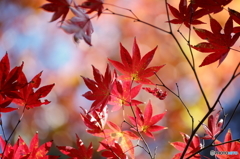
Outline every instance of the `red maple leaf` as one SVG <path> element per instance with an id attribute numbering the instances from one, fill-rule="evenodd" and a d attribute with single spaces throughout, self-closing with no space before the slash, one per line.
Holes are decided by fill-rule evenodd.
<path id="1" fill-rule="evenodd" d="M 18 81 L 19 76 L 22 72 L 23 64 L 21 66 L 15 67 L 11 70 L 10 69 L 10 64 L 7 52 L 4 57 L 1 59 L 0 64 L 0 95 L 4 98 L 8 97 L 13 98 L 19 98 L 19 96 L 18 89 L 24 85 L 27 84 L 20 81 Z"/>
<path id="2" fill-rule="evenodd" d="M 139 107 L 136 106 L 136 110 L 135 112 L 136 116 L 136 120 L 134 117 L 129 116 L 130 121 L 132 122 L 133 126 L 138 126 L 133 129 L 133 130 L 141 132 L 145 134 L 149 137 L 154 138 L 152 132 L 159 131 L 163 129 L 166 129 L 166 127 L 161 126 L 155 124 L 162 119 L 165 114 L 165 111 L 164 113 L 153 116 L 152 117 L 153 112 L 151 102 L 149 101 L 143 114 Z"/>
<path id="3" fill-rule="evenodd" d="M 76 6 L 70 8 L 73 13 L 74 13 L 75 17 L 74 17 L 67 21 L 63 22 L 63 24 L 61 27 L 66 33 L 70 34 L 74 34 L 74 41 L 78 43 L 79 41 L 79 39 L 83 39 L 87 44 L 91 46 L 91 35 L 93 32 L 93 27 L 91 21 L 89 17 L 81 7 Z"/>
<path id="4" fill-rule="evenodd" d="M 141 88 L 141 85 L 138 85 L 132 88 L 131 87 L 131 83 L 133 82 L 128 81 L 124 81 L 121 83 L 118 81 L 117 80 L 114 84 L 113 88 L 111 92 L 111 100 L 107 103 L 114 106 L 112 109 L 112 111 L 116 111 L 120 109 L 123 105 L 128 106 L 132 105 L 133 106 L 137 105 L 143 103 L 137 100 L 132 99 L 135 97 L 136 97 L 139 92 Z"/>
<path id="5" fill-rule="evenodd" d="M 105 149 L 105 151 L 100 154 L 104 157 L 107 157 L 109 159 L 128 159 L 127 155 L 124 153 L 121 147 L 118 143 L 114 143 L 113 145 L 108 145 L 102 142 L 100 142 L 101 144 Z"/>
<path id="6" fill-rule="evenodd" d="M 0 144 L 2 151 L 3 151 L 5 147 L 4 155 L 3 152 L 1 153 L 0 154 L 1 159 L 12 159 L 17 158 L 17 156 L 16 152 L 19 145 L 17 143 L 13 146 L 9 144 L 6 145 L 6 143 L 4 139 L 0 136 Z"/>
<path id="7" fill-rule="evenodd" d="M 207 42 L 203 42 L 191 47 L 201 52 L 206 53 L 212 53 L 206 57 L 200 66 L 200 67 L 206 65 L 210 64 L 218 60 L 219 60 L 219 65 L 223 62 L 227 55 L 230 50 L 230 47 L 234 45 L 240 35 L 240 33 L 234 34 L 232 37 L 233 27 L 233 22 L 231 17 L 230 16 L 226 23 L 224 29 L 224 33 L 221 33 L 222 28 L 220 24 L 214 19 L 210 16 L 210 23 L 212 32 L 209 31 L 204 29 L 200 29 L 194 28 L 195 31 L 199 37 L 203 39 L 209 41 Z"/>
<path id="8" fill-rule="evenodd" d="M 38 88 L 41 82 L 41 78 L 40 77 L 42 73 L 41 71 L 40 73 L 35 76 L 30 82 L 19 90 L 19 92 L 20 98 L 16 98 L 12 101 L 15 103 L 19 105 L 20 106 L 24 106 L 28 109 L 41 106 L 41 105 L 45 104 L 45 105 L 50 103 L 50 101 L 46 100 L 42 102 L 40 99 L 41 98 L 46 97 L 50 92 L 55 84 L 47 85 L 37 89 Z M 22 82 L 27 83 L 27 80 L 24 74 L 22 73 L 20 76 L 19 80 Z M 35 91 L 36 88 L 37 90 Z"/>
<path id="9" fill-rule="evenodd" d="M 218 158 L 219 159 L 239 159 L 240 157 L 240 152 L 239 154 L 240 147 L 240 143 L 239 141 L 235 141 L 235 142 L 226 143 L 222 145 L 216 146 L 215 146 L 218 151 L 223 152 L 233 152 L 233 151 L 237 154 L 220 154 L 222 155 L 216 154 L 217 159 Z M 233 140 L 232 137 L 232 135 L 230 129 L 229 129 L 225 136 L 224 142 L 227 142 Z M 221 142 L 217 140 L 216 139 L 215 144 L 221 144 Z"/>
<path id="10" fill-rule="evenodd" d="M 8 97 L 4 98 L 0 95 L 0 118 L 1 116 L 2 111 L 4 113 L 13 111 L 19 109 L 17 108 L 8 107 L 11 103 L 13 99 L 9 98 Z"/>
<path id="11" fill-rule="evenodd" d="M 198 151 L 201 150 L 202 146 L 201 142 L 200 144 L 200 140 L 199 136 L 195 135 L 192 140 L 189 147 L 188 148 L 185 155 L 184 154 L 184 158 L 189 156 Z M 177 149 L 177 150 L 182 151 L 184 150 L 188 142 L 190 137 L 186 134 L 185 133 L 181 133 L 184 142 L 172 142 L 171 145 Z M 190 158 L 193 159 L 200 159 L 201 157 L 201 155 L 199 154 L 197 154 Z M 174 159 L 179 159 L 181 157 L 182 153 L 180 153 L 176 154 L 173 158 Z"/>
<path id="12" fill-rule="evenodd" d="M 93 70 L 93 73 L 95 81 L 91 79 L 83 77 L 82 75 L 82 77 L 86 85 L 86 86 L 91 90 L 82 95 L 87 99 L 90 100 L 94 100 L 94 102 L 92 103 L 90 111 L 94 110 L 95 109 L 100 108 L 100 112 L 102 110 L 107 103 L 111 98 L 110 96 L 113 85 L 113 83 L 115 79 L 113 75 L 112 75 L 108 64 L 105 73 L 105 75 L 100 74 L 99 70 L 92 66 Z"/>
<path id="13" fill-rule="evenodd" d="M 233 20 L 240 25 L 240 13 L 232 9 L 228 8 L 229 13 Z M 233 30 L 234 33 L 239 33 L 240 31 L 240 26 L 236 27 L 234 27 Z"/>
<path id="14" fill-rule="evenodd" d="M 167 92 L 165 91 L 160 90 L 162 89 L 156 88 L 153 89 L 146 87 L 141 88 L 143 89 L 150 93 L 161 100 L 164 100 L 166 98 L 167 94 Z"/>
<path id="15" fill-rule="evenodd" d="M 202 137 L 204 139 L 210 139 L 214 140 L 216 135 L 219 134 L 222 129 L 223 121 L 223 119 L 221 119 L 219 120 L 220 113 L 221 111 L 216 112 L 218 113 L 213 114 L 208 117 L 208 126 L 204 124 L 203 125 L 204 131 L 205 129 L 206 136 Z"/>
<path id="16" fill-rule="evenodd" d="M 211 13 L 216 13 L 222 11 L 224 6 L 225 6 L 231 2 L 233 0 L 209 0 L 205 1 L 201 0 L 192 0 L 192 3 L 198 7 L 200 7 L 210 12 Z"/>
<path id="17" fill-rule="evenodd" d="M 99 12 L 98 13 L 98 17 L 100 16 L 104 8 L 103 5 L 103 0 L 88 0 L 84 2 L 79 6 L 86 9 L 90 9 L 87 11 L 87 14 L 89 14 L 95 11 Z"/>
<path id="18" fill-rule="evenodd" d="M 40 7 L 47 11 L 51 12 L 55 12 L 54 13 L 50 22 L 52 22 L 60 18 L 61 17 L 62 17 L 61 21 L 62 23 L 65 19 L 69 11 L 70 3 L 71 5 L 72 0 L 47 0 L 48 2 L 52 2 L 50 3 L 44 4 L 44 5 Z"/>
<path id="19" fill-rule="evenodd" d="M 9 143 L 6 147 L 5 152 L 4 150 L 4 155 L 2 159 L 56 159 L 60 157 L 58 156 L 51 156 L 46 155 L 49 151 L 52 144 L 52 141 L 44 143 L 43 145 L 39 146 L 38 135 L 38 133 L 36 133 L 34 137 L 32 139 L 29 148 L 26 144 L 23 139 L 19 136 L 17 141 L 14 146 L 11 146 Z M 4 140 L 0 137 L 0 143 L 2 148 L 4 148 L 5 144 L 6 144 Z M 2 153 L 0 156 L 1 157 L 2 157 Z"/>
<path id="20" fill-rule="evenodd" d="M 82 118 L 84 123 L 88 128 L 87 132 L 94 135 L 101 133 L 102 133 L 106 123 L 108 116 L 107 106 L 105 105 L 102 110 L 96 109 L 90 112 L 87 112 L 86 110 L 81 107 L 80 107 L 83 111 L 83 113 L 80 113 L 80 115 Z"/>
<path id="21" fill-rule="evenodd" d="M 141 58 L 140 51 L 135 38 L 134 40 L 133 49 L 133 53 L 132 58 L 130 55 L 128 51 L 123 47 L 121 43 L 120 44 L 120 52 L 122 63 L 109 59 L 108 59 L 115 68 L 120 71 L 123 75 L 122 75 L 118 77 L 120 80 L 127 81 L 134 81 L 138 83 L 147 84 L 153 84 L 153 82 L 148 79 L 147 78 L 155 74 L 154 73 L 154 72 L 158 72 L 164 65 L 152 67 L 147 68 L 147 67 L 153 58 L 154 55 L 157 48 L 158 47 L 156 47 Z"/>
<path id="22" fill-rule="evenodd" d="M 199 20 L 198 19 L 205 15 L 209 13 L 207 10 L 203 9 L 201 9 L 197 10 L 197 6 L 194 5 L 193 6 L 191 2 L 187 7 L 187 0 L 181 0 L 179 4 L 179 10 L 178 10 L 169 4 L 168 5 L 169 8 L 171 12 L 176 19 L 171 20 L 168 22 L 175 24 L 180 24 L 184 23 L 185 26 L 189 28 L 190 26 L 190 24 L 195 25 L 202 24 L 206 24 Z"/>
<path id="23" fill-rule="evenodd" d="M 91 142 L 90 144 L 87 148 L 85 147 L 83 142 L 82 141 L 78 136 L 76 133 L 76 137 L 77 149 L 74 148 L 70 146 L 57 146 L 58 149 L 64 154 L 70 157 L 70 159 L 92 159 L 93 153 L 93 147 Z"/>
<path id="24" fill-rule="evenodd" d="M 108 145 L 113 145 L 114 143 L 118 143 L 121 147 L 124 153 L 128 151 L 130 155 L 130 157 L 134 159 L 134 147 L 131 140 L 136 139 L 140 139 L 137 135 L 130 131 L 126 130 L 121 130 L 121 128 L 117 125 L 112 122 L 108 121 L 107 123 L 110 128 L 111 129 L 104 129 L 104 133 L 99 135 L 99 137 L 103 137 L 105 139 L 100 143 L 104 143 Z M 101 144 L 98 149 L 98 151 L 104 150 L 105 149 L 102 144 Z"/>

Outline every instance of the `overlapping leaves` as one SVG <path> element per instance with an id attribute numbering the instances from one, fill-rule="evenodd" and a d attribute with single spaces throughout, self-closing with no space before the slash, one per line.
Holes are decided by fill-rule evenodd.
<path id="1" fill-rule="evenodd" d="M 87 14 L 89 14 L 95 11 L 97 11 L 98 15 L 99 16 L 100 16 L 102 12 L 104 7 L 103 6 L 103 0 L 88 0 L 84 2 L 80 5 L 82 8 L 88 9 Z"/>
<path id="2" fill-rule="evenodd" d="M 239 159 L 240 157 L 239 148 L 240 150 L 240 143 L 239 141 L 235 141 L 235 142 L 226 143 L 218 146 L 216 146 L 216 149 L 221 152 L 233 152 L 236 154 L 216 154 L 216 157 L 220 159 Z M 225 136 L 224 141 L 225 142 L 231 141 L 233 140 L 232 135 L 230 129 L 229 129 Z M 221 144 L 221 143 L 218 139 L 217 141 L 216 139 L 215 144 Z"/>
<path id="3" fill-rule="evenodd" d="M 46 99 L 43 103 L 40 99 L 46 97 L 52 89 L 54 85 L 54 84 L 49 85 L 45 86 L 42 87 L 37 90 L 34 89 L 36 89 L 40 86 L 41 80 L 40 75 L 41 77 L 42 72 L 38 73 L 29 83 L 27 80 L 24 73 L 22 72 L 23 64 L 21 66 L 17 66 L 12 69 L 10 69 L 10 65 L 8 57 L 8 54 L 5 54 L 5 55 L 0 62 L 0 112 L 7 112 L 12 111 L 17 109 L 15 108 L 8 107 L 9 104 L 13 102 L 19 105 L 20 106 L 26 106 L 26 108 L 32 108 L 40 106 L 43 104 L 48 104 L 51 102 L 47 100 Z"/>
<path id="4" fill-rule="evenodd" d="M 160 114 L 153 116 L 153 109 L 150 101 L 149 101 L 145 109 L 144 113 L 143 114 L 139 107 L 136 107 L 136 120 L 134 117 L 130 116 L 129 117 L 130 120 L 133 125 L 134 126 L 135 126 L 134 130 L 137 131 L 141 132 L 152 138 L 154 138 L 153 134 L 151 133 L 154 132 L 159 131 L 163 129 L 166 129 L 166 127 L 161 126 L 155 124 L 162 119 L 165 114 L 165 113 Z"/>
<path id="5" fill-rule="evenodd" d="M 223 10 L 223 7 L 230 3 L 233 0 L 209 0 L 205 1 L 201 0 L 192 0 L 192 3 L 198 7 L 200 7 L 208 11 L 210 11 L 210 13 L 217 13 Z"/>
<path id="6" fill-rule="evenodd" d="M 122 130 L 119 126 L 110 121 L 107 122 L 107 123 L 110 128 L 111 129 L 105 129 L 103 134 L 99 135 L 105 139 L 100 142 L 102 143 L 98 149 L 98 151 L 100 151 L 105 149 L 107 148 L 103 145 L 106 144 L 111 146 L 114 145 L 116 143 L 118 143 L 121 147 L 123 152 L 127 152 L 128 151 L 132 159 L 133 157 L 134 159 L 134 148 L 133 144 L 131 140 L 141 139 L 138 136 L 131 131 L 126 130 Z"/>
<path id="7" fill-rule="evenodd" d="M 205 15 L 209 13 L 210 12 L 204 9 L 201 9 L 197 10 L 198 7 L 195 4 L 194 6 L 191 2 L 188 6 L 187 4 L 187 0 L 181 0 L 179 4 L 179 10 L 178 10 L 169 4 L 168 5 L 169 8 L 171 12 L 176 19 L 171 20 L 168 22 L 175 24 L 180 24 L 184 23 L 185 26 L 189 28 L 191 23 L 191 25 L 205 24 L 202 21 L 198 20 L 200 18 Z"/>
<path id="8" fill-rule="evenodd" d="M 192 140 L 189 147 L 188 148 L 186 154 L 185 153 L 184 158 L 189 156 L 196 152 L 197 152 L 202 148 L 202 144 L 201 144 L 199 136 L 195 135 Z M 184 142 L 174 142 L 170 144 L 177 149 L 177 150 L 182 151 L 184 150 L 188 142 L 190 137 L 186 134 L 185 133 L 181 133 Z M 182 153 L 181 152 L 177 154 L 172 158 L 175 159 L 179 159 L 181 157 Z M 199 159 L 201 158 L 200 154 L 197 154 L 193 156 L 192 159 Z"/>
<path id="9" fill-rule="evenodd" d="M 76 137 L 77 148 L 74 148 L 70 146 L 57 146 L 58 149 L 64 154 L 70 157 L 70 159 L 92 159 L 93 153 L 93 148 L 92 143 L 87 147 L 85 147 L 83 142 L 78 136 L 77 134 Z"/>
<path id="10" fill-rule="evenodd" d="M 56 159 L 60 157 L 56 156 L 48 156 L 47 154 L 49 151 L 52 144 L 52 141 L 48 142 L 45 143 L 40 146 L 39 147 L 38 134 L 37 132 L 34 137 L 33 137 L 31 141 L 30 146 L 27 146 L 27 145 L 21 137 L 19 136 L 17 141 L 13 146 L 9 144 L 7 144 L 5 149 L 4 154 L 0 154 L 0 157 L 2 157 L 2 159 Z M 6 143 L 5 142 L 2 138 L 1 136 L 0 138 L 0 144 L 2 149 L 4 149 Z"/>
<path id="11" fill-rule="evenodd" d="M 44 4 L 44 5 L 40 7 L 49 12 L 54 12 L 54 13 L 50 22 L 52 22 L 60 18 L 61 17 L 62 17 L 61 21 L 62 23 L 65 19 L 69 11 L 69 8 L 71 4 L 72 0 L 46 0 L 51 3 Z"/>
<path id="12" fill-rule="evenodd" d="M 111 100 L 107 103 L 114 106 L 112 109 L 112 111 L 116 111 L 120 109 L 122 105 L 131 106 L 129 105 L 134 106 L 142 103 L 141 101 L 135 100 L 132 98 L 136 97 L 139 92 L 141 88 L 141 85 L 138 85 L 132 88 L 131 87 L 131 82 L 129 81 L 123 81 L 122 83 L 118 81 L 117 80 L 114 84 L 113 88 L 111 92 Z"/>

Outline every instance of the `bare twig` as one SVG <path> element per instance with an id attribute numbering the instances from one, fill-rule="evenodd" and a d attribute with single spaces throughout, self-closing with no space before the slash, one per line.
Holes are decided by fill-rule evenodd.
<path id="1" fill-rule="evenodd" d="M 194 119 L 189 110 L 183 101 L 180 96 L 180 93 L 177 82 L 176 85 L 178 94 L 177 92 L 177 94 L 174 92 L 168 87 L 167 87 L 157 74 L 154 72 L 156 76 L 158 79 L 162 84 L 158 86 L 162 86 L 168 90 L 179 99 L 182 104 L 186 110 L 188 114 L 192 121 L 192 130 L 193 132 L 194 123 Z M 156 85 L 158 85 L 157 83 Z"/>

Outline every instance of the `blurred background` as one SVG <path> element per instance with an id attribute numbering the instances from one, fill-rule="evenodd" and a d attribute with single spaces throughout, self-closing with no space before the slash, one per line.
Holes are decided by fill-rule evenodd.
<path id="1" fill-rule="evenodd" d="M 42 70 L 42 85 L 56 83 L 55 87 L 47 97 L 51 103 L 25 112 L 23 119 L 10 142 L 14 144 L 19 135 L 28 143 L 38 130 L 41 144 L 54 139 L 54 145 L 62 146 L 66 145 L 75 147 L 75 133 L 82 139 L 86 146 L 93 142 L 94 149 L 98 149 L 100 139 L 86 133 L 86 128 L 80 117 L 80 105 L 88 110 L 92 103 L 81 96 L 88 90 L 80 75 L 93 79 L 91 64 L 104 73 L 107 65 L 107 58 L 120 61 L 119 48 L 120 41 L 131 54 L 134 37 L 136 37 L 142 56 L 158 45 L 157 50 L 150 66 L 155 66 L 166 64 L 157 74 L 168 87 L 177 93 L 176 82 L 179 87 L 180 95 L 194 118 L 196 126 L 207 111 L 207 107 L 201 94 L 192 71 L 171 36 L 144 24 L 125 18 L 107 14 L 103 14 L 98 18 L 92 20 L 94 31 L 92 35 L 92 48 L 82 41 L 78 44 L 74 43 L 72 35 L 67 34 L 60 28 L 57 22 L 49 23 L 53 13 L 44 11 L 39 7 L 48 2 L 44 0 L 0 0 L 0 59 L 8 52 L 12 68 L 19 65 L 24 61 L 24 71 L 29 81 Z M 145 137 L 153 152 L 157 146 L 157 158 L 171 158 L 178 152 L 168 142 L 182 141 L 180 132 L 191 134 L 191 120 L 179 99 L 169 92 L 167 97 L 163 102 L 142 90 L 137 99 L 144 102 L 151 100 L 155 115 L 167 111 L 166 116 L 158 124 L 169 128 L 155 133 L 155 140 Z M 204 90 L 211 105 L 214 103 L 219 93 L 229 80 L 235 68 L 239 62 L 240 56 L 239 52 L 231 50 L 224 62 L 218 68 L 218 62 L 201 68 L 197 67 L 197 71 Z M 131 9 L 139 19 L 169 31 L 164 0 L 107 0 L 104 2 Z M 221 99 L 225 112 L 229 118 L 240 97 L 240 80 L 238 77 L 226 90 Z M 16 125 L 22 112 L 22 108 L 16 111 L 2 115 L 4 129 L 8 137 Z M 122 111 L 112 113 L 109 105 L 109 120 L 121 125 L 122 119 Z M 173 26 L 174 33 L 190 58 L 189 49 L 186 42 L 177 31 L 179 25 Z M 234 139 L 240 137 L 240 132 L 235 121 L 240 119 L 237 114 L 230 125 Z M 228 14 L 225 10 L 220 13 L 213 15 L 223 26 L 228 18 Z M 194 51 L 195 62 L 198 67 L 207 55 Z M 129 11 L 106 5 L 105 7 L 117 13 L 133 16 Z M 194 46 L 202 41 L 193 31 L 191 41 Z M 149 157 L 142 149 L 136 148 L 136 155 L 145 158 Z M 238 10 L 235 6 L 240 6 L 240 1 L 235 1 L 226 7 Z M 184 36 L 188 38 L 188 29 L 183 25 L 180 30 Z M 50 154 L 59 155 L 62 154 L 53 147 Z M 178 9 L 178 1 L 169 1 L 169 3 Z M 209 24 L 203 24 L 195 27 L 209 29 Z M 150 79 L 159 85 L 161 83 L 155 76 Z M 239 39 L 233 48 L 239 49 L 240 41 Z M 200 19 L 208 23 L 210 18 L 206 17 Z M 95 153 L 93 158 L 101 158 L 99 153 Z M 197 133 L 202 136 L 204 132 L 202 128 Z M 219 138 L 222 142 L 226 132 Z M 127 114 L 132 116 L 131 111 L 126 110 Z M 84 1 L 76 0 L 76 3 L 80 4 Z M 69 13 L 67 19 L 71 18 L 73 14 Z M 209 155 L 209 149 L 205 154 Z"/>

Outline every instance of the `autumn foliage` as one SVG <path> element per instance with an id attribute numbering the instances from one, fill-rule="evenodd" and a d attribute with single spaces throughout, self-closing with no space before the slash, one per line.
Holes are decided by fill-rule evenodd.
<path id="1" fill-rule="evenodd" d="M 172 37 L 172 42 L 175 42 L 179 49 L 179 54 L 183 55 L 192 72 L 205 104 L 201 107 L 207 108 L 202 120 L 196 121 L 198 126 L 194 126 L 194 119 L 189 108 L 181 97 L 181 90 L 176 83 L 176 88 L 168 87 L 160 77 L 164 75 L 164 68 L 169 66 L 158 59 L 158 65 L 152 65 L 157 49 L 161 49 L 156 45 L 147 52 L 141 51 L 137 38 L 132 37 L 132 50 L 126 47 L 124 43 L 120 43 L 118 56 L 121 60 L 108 58 L 104 73 L 92 63 L 92 78 L 81 76 L 83 82 L 88 90 L 82 96 L 92 102 L 87 109 L 83 106 L 79 107 L 81 121 L 88 134 L 98 139 L 88 144 L 83 143 L 84 134 L 76 131 L 76 147 L 64 145 L 54 146 L 62 153 L 72 159 L 93 159 L 95 152 L 108 159 L 116 159 L 139 158 L 136 152 L 140 149 L 152 159 L 162 158 L 156 154 L 157 148 L 151 148 L 149 141 L 155 142 L 156 137 L 168 128 L 171 133 L 171 127 L 160 123 L 164 120 L 175 120 L 166 118 L 168 111 L 156 112 L 158 105 L 153 104 L 150 99 L 139 100 L 138 96 L 142 93 L 150 95 L 156 100 L 164 100 L 168 98 L 177 98 L 185 109 L 192 120 L 192 132 L 172 132 L 177 136 L 182 136 L 182 141 L 176 141 L 170 138 L 168 143 L 176 149 L 175 155 L 169 154 L 169 158 L 178 159 L 192 158 L 193 159 L 208 158 L 203 152 L 208 148 L 212 148 L 216 151 L 236 152 L 237 154 L 231 156 L 227 154 L 222 155 L 216 154 L 215 158 L 221 159 L 240 158 L 240 139 L 234 139 L 230 129 L 226 132 L 227 127 L 240 104 L 240 98 L 230 114 L 230 120 L 226 119 L 225 109 L 220 102 L 224 92 L 235 79 L 239 78 L 239 72 L 240 62 L 232 71 L 232 75 L 228 82 L 217 95 L 217 98 L 210 101 L 201 83 L 197 69 L 201 69 L 218 61 L 219 70 L 231 51 L 235 54 L 239 54 L 240 20 L 240 10 L 236 8 L 226 8 L 233 0 L 210 0 L 206 1 L 196 0 L 180 0 L 176 6 L 165 0 L 167 20 L 162 22 L 169 25 L 167 29 L 159 27 L 139 19 L 130 8 L 125 8 L 106 3 L 102 0 L 87 0 L 81 3 L 73 0 L 48 0 L 40 8 L 53 14 L 49 22 L 58 21 L 58 27 L 68 34 L 72 34 L 74 41 L 78 43 L 82 40 L 93 48 L 92 37 L 94 30 L 92 19 L 104 18 L 104 14 L 116 15 L 139 22 L 158 30 Z M 11 67 L 8 55 L 12 53 L 5 53 L 0 62 L 0 118 L 6 113 L 22 108 L 22 114 L 12 133 L 8 137 L 4 134 L 2 118 L 0 123 L 3 133 L 0 137 L 0 144 L 2 151 L 0 155 L 1 159 L 57 159 L 61 156 L 49 154 L 54 141 L 47 141 L 40 146 L 37 132 L 32 139 L 29 145 L 19 136 L 14 144 L 10 143 L 13 133 L 17 133 L 17 129 L 25 113 L 43 105 L 50 107 L 52 103 L 46 98 L 56 84 L 50 84 L 40 87 L 42 71 L 28 80 L 23 70 L 24 62 L 19 66 Z M 109 116 L 116 112 L 121 112 L 121 124 L 109 120 Z M 229 15 L 223 26 L 219 19 L 213 17 L 220 12 L 224 12 Z M 111 11 L 108 6 L 119 8 L 130 13 L 131 16 Z M 201 64 L 195 64 L 196 53 L 206 55 Z M 175 26 L 185 42 L 184 48 L 179 41 L 174 30 Z M 196 44 L 190 40 L 193 35 L 203 40 Z M 182 34 L 181 29 L 189 29 L 189 35 Z M 225 134 L 225 139 L 221 142 L 219 138 L 220 134 Z M 210 30 L 202 26 L 210 25 Z M 204 130 L 204 135 L 200 134 L 200 129 Z M 67 18 L 70 13 L 74 17 Z"/>

